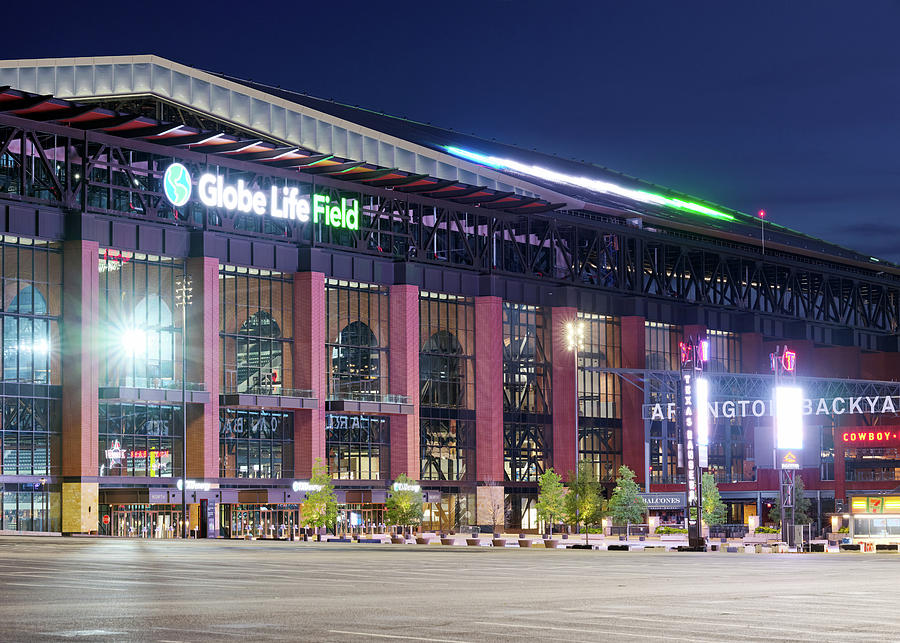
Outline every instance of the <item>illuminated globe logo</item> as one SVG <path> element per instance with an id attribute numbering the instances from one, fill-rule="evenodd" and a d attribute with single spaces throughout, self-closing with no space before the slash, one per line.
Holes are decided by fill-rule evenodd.
<path id="1" fill-rule="evenodd" d="M 167 199 L 176 207 L 180 207 L 187 203 L 190 197 L 192 189 L 191 177 L 186 167 L 179 163 L 172 163 L 166 170 L 163 179 L 164 192 Z"/>

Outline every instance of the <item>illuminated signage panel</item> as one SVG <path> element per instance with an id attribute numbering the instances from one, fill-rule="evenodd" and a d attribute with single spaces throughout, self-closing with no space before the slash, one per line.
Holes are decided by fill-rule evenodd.
<path id="1" fill-rule="evenodd" d="M 775 417 L 777 444 L 778 449 L 803 449 L 803 408 L 804 402 L 803 391 L 800 387 L 792 386 L 778 386 L 775 390 Z"/>
<path id="2" fill-rule="evenodd" d="M 333 202 L 329 195 L 316 194 L 310 195 L 301 194 L 299 187 L 273 186 L 267 190 L 259 190 L 239 178 L 235 184 L 226 183 L 223 176 L 207 172 L 201 175 L 197 182 L 197 195 L 201 203 L 208 207 L 246 214 L 252 214 L 305 223 L 312 217 L 313 223 L 349 230 L 359 230 L 359 200 L 342 198 Z M 189 171 L 180 163 L 173 163 L 167 168 L 163 180 L 163 191 L 169 202 L 176 207 L 181 207 L 189 201 L 192 193 L 192 181 Z"/>

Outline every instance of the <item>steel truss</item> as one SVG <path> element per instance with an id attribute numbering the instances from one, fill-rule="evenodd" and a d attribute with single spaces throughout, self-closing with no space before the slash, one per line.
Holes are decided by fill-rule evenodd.
<path id="1" fill-rule="evenodd" d="M 447 266 L 597 289 L 627 296 L 673 301 L 888 334 L 896 332 L 900 323 L 900 281 L 889 275 L 787 253 L 762 258 L 754 248 L 709 237 L 694 237 L 662 228 L 644 230 L 624 225 L 624 219 L 583 212 L 553 212 L 520 214 L 490 209 L 490 203 L 463 205 L 404 191 L 355 183 L 350 175 L 313 174 L 314 168 L 281 169 L 253 162 L 197 153 L 91 131 L 0 115 L 0 193 L 4 199 L 49 205 L 65 209 L 293 242 L 302 245 L 346 249 L 402 261 Z M 360 230 L 349 231 L 247 215 L 236 215 L 193 204 L 182 211 L 172 208 L 160 193 L 163 170 L 176 158 L 193 171 L 214 171 L 259 189 L 287 185 L 299 187 L 302 193 L 320 192 L 360 199 Z"/>

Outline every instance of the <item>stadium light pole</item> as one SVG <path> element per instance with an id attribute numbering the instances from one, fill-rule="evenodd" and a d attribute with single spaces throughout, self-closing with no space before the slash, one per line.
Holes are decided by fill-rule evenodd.
<path id="1" fill-rule="evenodd" d="M 579 473 L 579 400 L 578 373 L 578 360 L 579 352 L 583 352 L 584 348 L 584 323 L 576 319 L 566 322 L 566 342 L 568 350 L 573 353 L 574 387 L 574 431 L 575 453 L 575 480 L 577 485 Z M 578 533 L 579 515 L 578 502 L 576 501 L 575 507 L 576 529 Z"/>
<path id="2" fill-rule="evenodd" d="M 186 472 L 187 464 L 186 460 L 187 424 L 186 391 L 187 362 L 186 355 L 186 309 L 192 300 L 192 280 L 185 268 L 181 276 L 176 279 L 176 307 L 181 308 L 182 322 L 181 332 L 182 346 L 181 356 L 182 366 L 181 380 L 182 398 L 182 471 L 181 480 L 182 502 L 182 525 L 181 534 L 183 538 L 188 538 L 188 520 L 186 504 Z"/>
<path id="3" fill-rule="evenodd" d="M 761 228 L 761 254 L 764 255 L 765 253 L 765 246 L 764 227 L 766 212 L 763 208 L 758 211 L 758 216 L 760 220 Z"/>

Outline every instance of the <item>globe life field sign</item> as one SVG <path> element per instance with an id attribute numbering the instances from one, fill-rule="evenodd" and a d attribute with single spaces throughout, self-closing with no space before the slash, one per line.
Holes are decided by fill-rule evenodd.
<path id="1" fill-rule="evenodd" d="M 357 199 L 343 199 L 332 201 L 330 196 L 318 194 L 302 195 L 297 187 L 281 187 L 273 186 L 268 190 L 259 190 L 251 187 L 240 178 L 235 184 L 226 183 L 224 177 L 208 172 L 201 175 L 197 182 L 197 194 L 201 203 L 207 207 L 223 209 L 230 211 L 302 222 L 322 223 L 332 227 L 350 230 L 359 230 L 359 205 Z M 188 202 L 192 193 L 192 181 L 189 171 L 181 163 L 173 163 L 166 170 L 163 181 L 164 195 L 174 207 L 181 207 Z"/>

